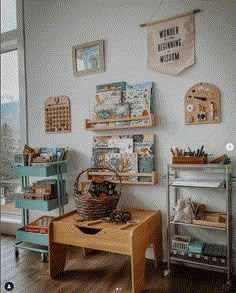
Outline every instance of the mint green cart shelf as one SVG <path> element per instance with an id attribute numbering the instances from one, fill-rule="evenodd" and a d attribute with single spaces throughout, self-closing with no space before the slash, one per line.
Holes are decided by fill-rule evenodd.
<path id="1" fill-rule="evenodd" d="M 30 210 L 50 211 L 59 207 L 58 197 L 50 200 L 34 200 L 19 198 L 20 197 L 15 197 L 15 207 L 18 208 L 22 208 Z M 68 204 L 68 196 L 66 193 L 65 196 L 62 197 L 62 204 L 64 205 Z"/>
<path id="2" fill-rule="evenodd" d="M 29 177 L 49 177 L 54 176 L 57 180 L 57 187 L 58 193 L 56 198 L 49 200 L 37 200 L 25 199 L 18 196 L 15 197 L 15 208 L 22 208 L 22 221 L 23 227 L 16 231 L 16 237 L 17 243 L 14 244 L 15 250 L 15 256 L 18 257 L 19 255 L 19 249 L 25 249 L 41 253 L 41 259 L 43 262 L 47 261 L 48 245 L 48 234 L 45 234 L 29 232 L 24 231 L 24 226 L 29 224 L 29 210 L 50 211 L 58 208 L 60 215 L 64 214 L 64 205 L 68 204 L 68 195 L 65 191 L 64 185 L 63 174 L 67 173 L 67 165 L 65 161 L 41 165 L 27 166 L 14 166 L 13 172 L 14 176 L 22 177 L 22 190 L 26 189 L 29 185 Z M 32 246 L 25 245 L 22 243 L 35 244 L 42 247 L 36 248 Z"/>
<path id="3" fill-rule="evenodd" d="M 37 233 L 29 232 L 24 231 L 24 227 L 21 228 L 16 231 L 16 236 L 19 241 L 28 242 L 28 243 L 37 244 L 44 246 L 48 246 L 48 235 L 46 234 Z"/>
<path id="4" fill-rule="evenodd" d="M 54 176 L 58 174 L 58 171 L 61 175 L 62 174 L 67 172 L 67 168 L 65 163 L 63 161 L 60 165 L 60 162 L 56 163 L 54 163 L 42 165 L 26 166 L 14 166 L 13 173 L 14 176 L 26 176 L 45 177 Z"/>

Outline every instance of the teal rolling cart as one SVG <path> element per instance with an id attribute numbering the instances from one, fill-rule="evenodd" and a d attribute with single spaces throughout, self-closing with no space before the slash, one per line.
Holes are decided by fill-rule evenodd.
<path id="1" fill-rule="evenodd" d="M 20 197 L 16 195 L 15 200 L 15 204 L 16 208 L 22 208 L 22 221 L 23 227 L 22 227 L 16 231 L 16 239 L 17 241 L 14 246 L 15 248 L 15 256 L 18 257 L 19 255 L 19 249 L 25 249 L 42 253 L 41 254 L 41 259 L 43 262 L 47 262 L 48 244 L 48 234 L 29 232 L 25 231 L 24 227 L 29 223 L 29 210 L 48 211 L 46 212 L 56 209 L 58 209 L 60 215 L 64 214 L 64 205 L 68 204 L 68 195 L 65 191 L 65 188 L 63 180 L 63 174 L 67 173 L 67 165 L 65 160 L 60 162 L 54 162 L 49 164 L 29 166 L 14 166 L 13 174 L 16 176 L 21 177 L 22 181 L 22 191 L 26 190 L 29 186 L 29 177 L 54 177 L 57 181 L 57 197 L 49 200 L 43 200 L 27 199 Z"/>

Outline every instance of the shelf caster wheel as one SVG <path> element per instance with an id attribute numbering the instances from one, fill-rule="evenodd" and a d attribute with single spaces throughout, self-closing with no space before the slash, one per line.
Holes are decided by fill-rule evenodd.
<path id="1" fill-rule="evenodd" d="M 47 254 L 45 253 L 41 253 L 41 261 L 45 263 L 47 262 Z"/>
<path id="2" fill-rule="evenodd" d="M 168 270 L 164 270 L 163 275 L 165 278 L 170 278 L 171 275 L 170 270 L 166 269 Z"/>
<path id="3" fill-rule="evenodd" d="M 17 247 L 15 250 L 15 257 L 18 258 L 19 256 L 19 249 Z"/>
<path id="4" fill-rule="evenodd" d="M 229 293 L 233 291 L 231 291 L 232 287 L 232 282 L 231 281 L 227 281 L 227 283 L 223 285 L 223 289 L 222 287 L 223 290 L 221 291 L 226 293 L 229 292 Z"/>

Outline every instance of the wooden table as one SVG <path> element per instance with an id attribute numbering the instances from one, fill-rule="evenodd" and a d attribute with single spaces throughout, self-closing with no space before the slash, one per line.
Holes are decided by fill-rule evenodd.
<path id="1" fill-rule="evenodd" d="M 107 223 L 102 222 L 91 225 L 91 221 L 79 221 L 80 217 L 78 213 L 74 211 L 52 219 L 49 224 L 49 264 L 50 276 L 53 278 L 64 271 L 66 256 L 66 251 L 67 245 L 80 246 L 80 247 L 117 253 L 131 256 L 132 284 L 132 293 L 140 292 L 144 285 L 145 261 L 145 253 L 147 248 L 152 244 L 154 255 L 154 259 L 156 268 L 162 260 L 162 232 L 161 211 L 147 210 L 131 210 L 132 218 L 140 222 L 134 226 L 129 226 L 123 223 L 118 224 L 109 222 Z"/>

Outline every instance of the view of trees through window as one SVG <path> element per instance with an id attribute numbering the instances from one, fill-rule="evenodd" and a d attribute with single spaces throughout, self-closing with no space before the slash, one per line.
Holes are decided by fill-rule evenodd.
<path id="1" fill-rule="evenodd" d="M 19 183 L 19 179 L 14 177 L 13 176 L 14 153 L 23 152 L 20 149 L 20 122 L 19 99 L 18 65 L 18 61 L 17 50 L 1 53 L 1 163 L 0 174 L 1 182 L 0 180 L 1 202 L 1 212 L 11 210 L 14 200 L 14 192 Z"/>
<path id="2" fill-rule="evenodd" d="M 16 21 L 16 0 L 1 0 L 1 33 L 13 30 L 17 28 Z"/>

